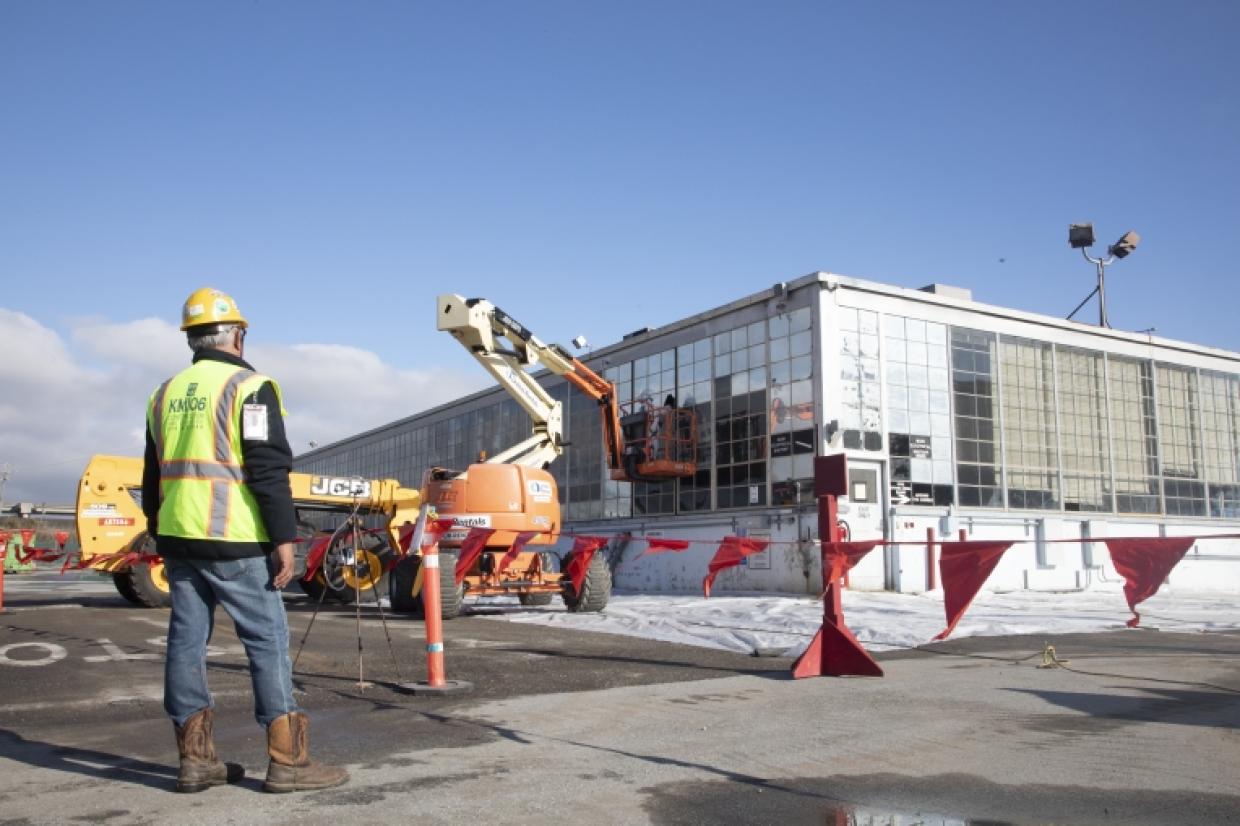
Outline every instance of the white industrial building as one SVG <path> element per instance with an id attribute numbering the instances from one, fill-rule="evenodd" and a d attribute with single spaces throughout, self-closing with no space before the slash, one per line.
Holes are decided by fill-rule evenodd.
<path id="1" fill-rule="evenodd" d="M 842 451 L 849 457 L 850 495 L 839 507 L 852 539 L 881 538 L 913 544 L 879 547 L 851 573 L 851 587 L 915 592 L 927 589 L 926 536 L 1030 540 L 1009 550 L 987 587 L 1062 590 L 1096 587 L 1116 579 L 1103 544 L 1048 540 L 1240 532 L 1240 354 L 981 304 L 961 289 L 937 285 L 915 290 L 817 272 L 656 329 L 641 330 L 592 353 L 587 363 L 615 383 L 621 403 L 661 402 L 669 395 L 698 413 L 699 467 L 694 477 L 657 483 L 609 481 L 595 403 L 548 373 L 541 381 L 564 404 L 568 446 L 554 465 L 566 531 L 614 536 L 610 551 L 618 587 L 641 590 L 697 591 L 717 540 L 730 533 L 770 538 L 770 549 L 721 576 L 714 589 L 817 593 L 821 588 L 812 456 Z M 493 388 L 302 455 L 296 469 L 319 474 L 395 477 L 415 486 L 427 467 L 464 467 L 529 435 L 529 420 L 501 389 Z M 1172 575 L 1172 586 L 1234 589 L 1240 582 L 1240 542 L 1222 539 L 1199 541 Z M 686 552 L 641 556 L 644 536 L 697 540 Z"/>

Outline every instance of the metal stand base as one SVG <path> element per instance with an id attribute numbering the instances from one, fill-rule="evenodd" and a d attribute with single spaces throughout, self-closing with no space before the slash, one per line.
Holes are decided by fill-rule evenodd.
<path id="1" fill-rule="evenodd" d="M 825 621 L 808 648 L 794 664 L 792 672 L 795 679 L 818 676 L 883 676 L 883 671 L 847 628 L 835 626 Z"/>
<path id="2" fill-rule="evenodd" d="M 474 688 L 473 684 L 467 681 L 455 680 L 447 680 L 443 685 L 433 686 L 424 681 L 400 683 L 395 686 L 396 690 L 405 693 L 421 696 L 452 695 L 470 692 Z"/>

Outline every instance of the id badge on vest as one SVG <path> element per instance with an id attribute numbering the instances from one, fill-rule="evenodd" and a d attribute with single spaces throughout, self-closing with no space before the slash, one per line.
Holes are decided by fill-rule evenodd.
<path id="1" fill-rule="evenodd" d="M 242 406 L 242 439 L 248 441 L 268 441 L 268 411 L 266 405 L 247 403 Z"/>

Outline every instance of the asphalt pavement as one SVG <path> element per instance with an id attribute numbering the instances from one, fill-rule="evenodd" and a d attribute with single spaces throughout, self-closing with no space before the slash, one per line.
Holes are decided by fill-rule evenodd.
<path id="1" fill-rule="evenodd" d="M 295 675 L 300 701 L 311 715 L 311 747 L 318 759 L 348 765 L 353 780 L 338 789 L 289 795 L 261 793 L 266 761 L 262 732 L 254 721 L 244 656 L 228 618 L 220 615 L 208 662 L 217 704 L 217 749 L 249 770 L 243 783 L 194 795 L 175 795 L 176 749 L 161 703 L 165 611 L 135 608 L 116 594 L 109 580 L 88 573 L 64 578 L 46 571 L 8 578 L 0 636 L 0 826 L 52 823 L 360 823 L 909 824 L 1240 824 L 1240 633 L 1174 634 L 1148 629 L 1053 637 L 970 638 L 912 651 L 876 655 L 885 677 L 790 679 L 789 660 L 494 620 L 492 607 L 444 624 L 447 677 L 472 683 L 471 692 L 449 696 L 406 695 L 397 684 L 426 679 L 423 623 L 367 607 L 316 607 L 303 597 L 287 599 L 294 652 L 303 644 Z M 1047 641 L 1067 667 L 1038 668 Z"/>

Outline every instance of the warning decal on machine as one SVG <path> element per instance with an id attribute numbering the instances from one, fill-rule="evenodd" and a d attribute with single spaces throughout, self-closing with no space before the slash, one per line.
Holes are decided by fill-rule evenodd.
<path id="1" fill-rule="evenodd" d="M 550 482 L 539 480 L 529 480 L 527 483 L 527 490 L 532 500 L 537 503 L 551 503 L 553 494 L 553 487 Z"/>

